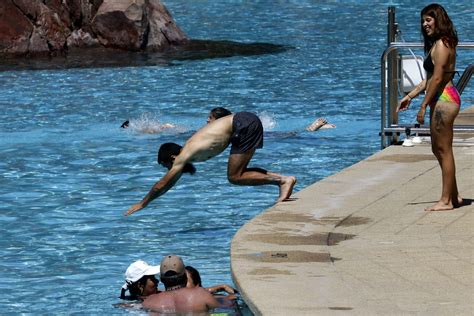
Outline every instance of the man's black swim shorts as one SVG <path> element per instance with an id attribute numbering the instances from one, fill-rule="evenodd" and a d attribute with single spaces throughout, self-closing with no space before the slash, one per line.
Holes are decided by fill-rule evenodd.
<path id="1" fill-rule="evenodd" d="M 263 147 L 263 127 L 261 122 L 259 118 L 255 114 L 248 112 L 238 112 L 233 116 L 231 143 L 232 145 L 230 153 L 233 154 L 238 154 L 246 152 L 254 149 Z"/>

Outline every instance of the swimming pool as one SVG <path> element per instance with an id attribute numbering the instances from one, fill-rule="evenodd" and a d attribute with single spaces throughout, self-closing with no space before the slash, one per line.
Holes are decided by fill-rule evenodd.
<path id="1" fill-rule="evenodd" d="M 0 75 L 1 213 L 0 268 L 2 297 L 1 313 L 55 313 L 114 314 L 131 312 L 115 308 L 127 265 L 138 258 L 157 265 L 164 254 L 175 253 L 200 270 L 204 286 L 231 282 L 229 263 L 230 240 L 241 225 L 274 203 L 279 191 L 273 186 L 243 187 L 230 185 L 225 177 L 228 151 L 208 162 L 196 164 L 197 172 L 194 176 L 185 175 L 172 190 L 140 212 L 126 218 L 121 215 L 131 205 L 138 202 L 165 170 L 156 164 L 156 150 L 161 143 L 171 141 L 182 143 L 206 121 L 207 113 L 212 107 L 223 106 L 235 111 L 255 111 L 263 119 L 266 131 L 264 148 L 255 155 L 253 164 L 279 173 L 298 176 L 297 191 L 366 157 L 379 149 L 380 56 L 386 45 L 386 1 L 343 1 L 343 5 L 333 1 L 260 1 L 256 3 L 173 0 L 164 2 L 182 28 L 191 38 L 273 43 L 294 47 L 278 54 L 211 59 L 174 61 L 167 65 L 133 67 L 3 71 Z M 396 18 L 403 27 L 405 40 L 418 41 L 418 11 L 423 6 L 414 1 L 399 1 Z M 472 34 L 470 1 L 453 1 L 447 7 L 462 39 Z M 146 134 L 118 128 L 126 118 L 136 122 L 173 123 L 178 127 L 159 134 Z M 288 132 L 301 131 L 318 116 L 324 116 L 338 128 L 313 133 L 303 132 L 292 135 Z M 462 97 L 464 106 L 473 103 L 473 96 L 467 90 Z M 472 55 L 459 53 L 458 66 L 472 59 Z M 413 123 L 416 111 L 410 110 L 402 119 Z"/>

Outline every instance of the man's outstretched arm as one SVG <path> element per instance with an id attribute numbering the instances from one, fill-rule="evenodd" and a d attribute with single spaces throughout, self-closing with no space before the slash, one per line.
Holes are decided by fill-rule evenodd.
<path id="1" fill-rule="evenodd" d="M 151 201 L 157 198 L 165 193 L 173 187 L 180 178 L 182 174 L 183 166 L 182 164 L 174 164 L 173 166 L 162 179 L 155 183 L 151 189 L 148 193 L 140 202 L 136 204 L 131 206 L 124 214 L 126 216 L 130 215 L 139 210 L 146 207 Z"/>
<path id="2" fill-rule="evenodd" d="M 317 118 L 313 123 L 306 127 L 306 130 L 312 132 L 316 131 L 322 128 L 333 128 L 337 127 L 333 124 L 329 124 L 325 118 Z"/>

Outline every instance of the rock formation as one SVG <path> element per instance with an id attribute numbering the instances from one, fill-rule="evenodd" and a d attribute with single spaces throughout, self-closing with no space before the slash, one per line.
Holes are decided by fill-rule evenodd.
<path id="1" fill-rule="evenodd" d="M 162 51 L 170 47 L 184 44 L 188 41 L 185 35 L 176 24 L 168 11 L 159 0 L 0 0 L 0 55 L 7 56 L 57 55 L 65 54 L 74 49 L 97 47 L 112 48 L 133 51 Z"/>

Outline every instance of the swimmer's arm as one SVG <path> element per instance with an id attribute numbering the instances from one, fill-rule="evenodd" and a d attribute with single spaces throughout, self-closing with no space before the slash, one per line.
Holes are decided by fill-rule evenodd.
<path id="1" fill-rule="evenodd" d="M 203 296 L 204 300 L 205 298 L 205 303 L 208 309 L 212 309 L 217 308 L 222 306 L 222 305 L 212 294 L 208 293 L 207 294 L 205 297 Z M 204 289 L 203 289 L 204 291 L 206 290 Z"/>
<path id="2" fill-rule="evenodd" d="M 312 123 L 308 126 L 306 127 L 306 131 L 314 132 L 322 128 L 335 128 L 336 126 L 336 125 L 328 123 L 326 119 L 324 118 L 318 118 Z"/>
<path id="3" fill-rule="evenodd" d="M 157 198 L 165 193 L 174 186 L 181 177 L 184 166 L 184 164 L 182 164 L 177 161 L 176 160 L 172 167 L 162 179 L 155 183 L 151 189 L 145 197 L 138 203 L 130 207 L 124 214 L 126 216 L 130 215 L 144 208 L 153 200 Z"/>
<path id="4" fill-rule="evenodd" d="M 237 293 L 237 290 L 226 284 L 220 284 L 222 285 L 211 286 L 213 287 L 208 287 L 207 289 L 211 294 L 214 293 L 221 291 L 225 291 L 226 293 L 233 294 Z"/>
<path id="5" fill-rule="evenodd" d="M 336 128 L 336 125 L 335 124 L 327 123 L 325 124 L 321 127 L 321 129 L 325 129 Z"/>

